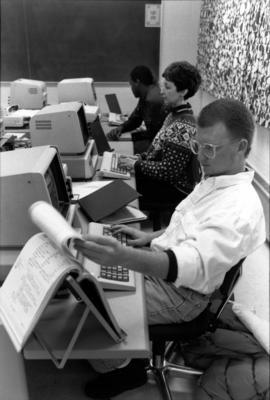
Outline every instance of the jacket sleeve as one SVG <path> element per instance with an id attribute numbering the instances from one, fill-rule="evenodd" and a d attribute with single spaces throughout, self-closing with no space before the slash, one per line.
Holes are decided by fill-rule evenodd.
<path id="1" fill-rule="evenodd" d="M 143 120 L 142 106 L 140 102 L 141 101 L 139 101 L 136 107 L 129 117 L 127 121 L 122 125 L 122 130 L 121 128 L 122 133 L 131 131 L 137 128 L 142 124 Z"/>

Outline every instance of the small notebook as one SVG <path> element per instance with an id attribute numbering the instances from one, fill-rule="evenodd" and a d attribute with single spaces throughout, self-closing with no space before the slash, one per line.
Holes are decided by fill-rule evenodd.
<path id="1" fill-rule="evenodd" d="M 129 185 L 121 180 L 116 180 L 109 183 L 109 184 L 82 198 L 78 202 L 84 213 L 86 214 L 90 221 L 98 222 L 131 202 L 139 197 L 139 193 Z"/>

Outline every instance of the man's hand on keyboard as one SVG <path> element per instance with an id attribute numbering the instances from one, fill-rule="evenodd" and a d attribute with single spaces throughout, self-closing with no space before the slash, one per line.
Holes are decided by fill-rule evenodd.
<path id="1" fill-rule="evenodd" d="M 116 128 L 115 128 L 111 130 L 110 129 L 110 133 L 109 131 L 107 135 L 108 140 L 115 141 L 119 140 L 120 137 L 122 132 L 122 128 L 121 126 Z"/>
<path id="2" fill-rule="evenodd" d="M 84 235 L 83 241 L 75 239 L 74 244 L 75 249 L 79 251 L 86 257 L 98 264 L 103 265 L 121 265 L 125 257 L 126 246 L 124 246 L 116 239 L 112 237 L 105 236 L 89 235 Z"/>
<path id="3" fill-rule="evenodd" d="M 113 234 L 118 234 L 116 233 L 122 232 L 126 234 L 128 236 L 127 241 L 128 246 L 141 247 L 145 246 L 150 243 L 151 239 L 151 238 L 148 233 L 139 230 L 125 225 L 113 225 L 111 228 Z"/>

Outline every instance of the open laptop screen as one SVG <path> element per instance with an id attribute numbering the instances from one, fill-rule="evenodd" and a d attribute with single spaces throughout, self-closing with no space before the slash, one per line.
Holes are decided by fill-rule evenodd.
<path id="1" fill-rule="evenodd" d="M 109 110 L 111 113 L 122 114 L 122 112 L 117 98 L 116 94 L 106 94 L 105 96 L 108 106 Z"/>

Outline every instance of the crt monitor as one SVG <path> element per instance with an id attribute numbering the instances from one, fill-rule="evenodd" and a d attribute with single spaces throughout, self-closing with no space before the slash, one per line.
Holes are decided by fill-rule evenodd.
<path id="1" fill-rule="evenodd" d="M 43 200 L 53 205 L 65 218 L 69 218 L 70 205 L 70 201 L 64 173 L 60 158 L 56 148 L 48 146 L 40 146 L 40 147 L 20 149 L 0 153 L 0 185 L 1 191 L 0 214 L 1 223 L 0 236 L 0 248 L 17 248 L 23 246 L 28 239 L 38 231 L 30 219 L 28 212 L 30 205 L 39 200 Z"/>
<path id="2" fill-rule="evenodd" d="M 86 104 L 91 105 L 96 105 L 97 101 L 97 98 L 94 84 L 94 80 L 91 78 L 75 78 L 71 79 L 65 79 L 59 82 L 57 87 L 59 103 L 63 102 L 74 101 L 80 101 Z"/>
<path id="3" fill-rule="evenodd" d="M 17 105 L 21 109 L 40 109 L 47 104 L 47 90 L 45 82 L 37 80 L 25 79 L 18 79 L 10 83 L 10 105 Z"/>
<path id="4" fill-rule="evenodd" d="M 30 133 L 32 146 L 51 145 L 56 146 L 61 154 L 83 154 L 87 146 L 89 140 L 89 136 L 86 118 L 83 104 L 79 102 L 67 102 L 44 107 L 33 116 L 30 121 Z"/>

